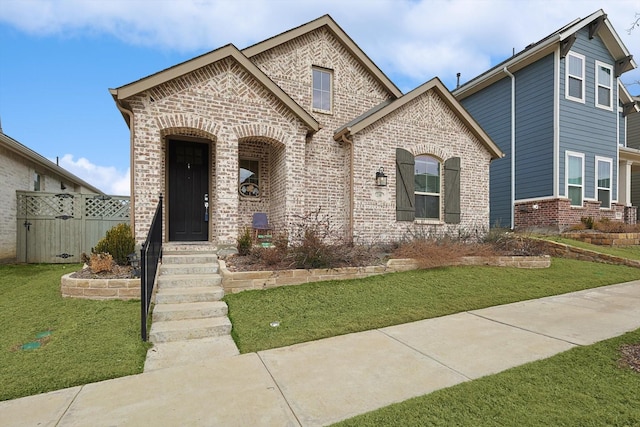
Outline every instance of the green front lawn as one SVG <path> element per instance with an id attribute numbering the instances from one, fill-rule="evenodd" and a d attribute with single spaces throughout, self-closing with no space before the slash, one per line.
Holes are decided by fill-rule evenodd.
<path id="1" fill-rule="evenodd" d="M 497 426 L 573 426 L 577 427 L 594 426 L 640 426 L 640 374 L 627 367 L 618 367 L 620 345 L 640 343 L 640 329 L 627 334 L 589 346 L 576 348 L 547 359 L 520 366 L 495 375 L 485 377 L 386 407 L 336 424 L 341 427 L 392 426 Z"/>
<path id="2" fill-rule="evenodd" d="M 610 246 L 596 245 L 562 237 L 555 235 L 550 235 L 546 236 L 540 236 L 540 238 L 581 248 L 614 256 L 640 261 L 640 245 L 620 246 Z"/>
<path id="3" fill-rule="evenodd" d="M 246 353 L 339 335 L 373 329 L 475 309 L 640 279 L 640 269 L 629 267 L 553 258 L 551 268 L 531 270 L 499 267 L 449 267 L 396 273 L 356 280 L 322 282 L 264 290 L 246 291 L 225 296 L 233 326 L 232 334 L 241 352 Z M 278 327 L 269 326 L 274 321 L 280 322 Z"/>
<path id="4" fill-rule="evenodd" d="M 148 346 L 140 340 L 140 301 L 96 301 L 62 298 L 60 294 L 60 276 L 79 269 L 80 265 L 0 265 L 0 366 L 0 401 L 142 372 Z M 40 348 L 22 349 L 23 345 L 34 346 L 40 344 Z"/>

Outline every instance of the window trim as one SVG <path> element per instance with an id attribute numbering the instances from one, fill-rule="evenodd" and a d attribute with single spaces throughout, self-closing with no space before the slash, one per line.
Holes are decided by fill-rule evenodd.
<path id="1" fill-rule="evenodd" d="M 569 52 L 566 57 L 565 64 L 565 98 L 573 101 L 578 102 L 585 103 L 585 69 L 586 61 L 585 56 L 574 52 Z M 578 77 L 570 74 L 569 59 L 572 56 L 579 59 L 582 61 L 582 76 Z M 569 90 L 569 81 L 570 77 L 581 80 L 581 91 L 582 97 L 580 98 L 574 97 L 570 95 Z"/>
<path id="2" fill-rule="evenodd" d="M 595 63 L 595 78 L 594 93 L 595 105 L 596 107 L 610 111 L 613 111 L 613 66 L 596 60 Z M 601 85 L 599 81 L 599 75 L 600 67 L 605 68 L 609 70 L 609 106 L 600 103 L 599 97 L 599 93 L 598 89 L 605 86 Z"/>
<path id="3" fill-rule="evenodd" d="M 312 66 L 312 71 L 311 100 L 311 107 L 312 111 L 318 112 L 326 114 L 333 114 L 333 98 L 334 76 L 333 70 L 317 66 Z M 316 91 L 314 83 L 314 72 L 316 71 L 327 74 L 329 77 L 329 87 L 328 91 L 324 91 L 320 89 L 321 93 L 328 92 L 329 96 L 329 109 L 327 110 L 320 108 L 314 106 L 315 95 Z"/>
<path id="4" fill-rule="evenodd" d="M 613 172 L 613 159 L 599 156 L 595 156 L 595 199 L 600 201 L 599 196 L 599 190 L 605 190 L 609 191 L 609 205 L 603 207 L 601 201 L 600 209 L 611 209 L 612 199 L 612 188 L 613 178 L 612 180 Z M 599 170 L 598 166 L 599 162 L 609 163 L 609 187 L 601 187 L 598 185 L 599 177 Z"/>
<path id="5" fill-rule="evenodd" d="M 415 217 L 415 221 L 429 222 L 427 221 L 438 222 L 442 222 L 442 214 L 443 192 L 443 179 L 444 163 L 438 158 L 430 154 L 424 154 L 419 154 L 414 157 L 415 164 L 417 164 L 419 157 L 426 157 L 435 160 L 438 165 L 438 193 L 428 192 L 422 192 L 414 188 L 414 199 L 416 195 L 438 197 L 438 214 L 437 218 L 425 217 L 418 217 L 417 212 L 418 205 L 414 201 L 416 210 Z M 417 174 L 414 171 L 414 181 Z"/>
<path id="6" fill-rule="evenodd" d="M 261 182 L 260 169 L 260 159 L 242 157 L 238 159 L 238 176 L 237 180 L 238 186 L 238 192 L 240 197 L 248 199 L 253 200 L 261 198 L 262 194 Z M 241 191 L 240 171 L 242 169 L 241 164 L 242 161 L 255 162 L 257 166 L 257 181 L 256 186 L 258 190 L 258 194 L 256 195 L 243 194 Z"/>
<path id="7" fill-rule="evenodd" d="M 573 152 L 571 151 L 565 151 L 565 196 L 569 199 L 571 203 L 571 199 L 569 196 L 569 187 L 580 187 L 581 191 L 581 204 L 577 205 L 571 204 L 572 208 L 575 207 L 583 207 L 585 198 L 584 199 L 585 173 L 585 157 L 584 153 Z M 569 184 L 569 161 L 570 157 L 576 157 L 580 159 L 581 163 L 581 183 L 579 186 L 574 184 Z"/>

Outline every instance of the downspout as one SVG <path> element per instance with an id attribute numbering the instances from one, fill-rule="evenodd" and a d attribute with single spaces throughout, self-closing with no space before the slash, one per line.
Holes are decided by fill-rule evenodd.
<path id="1" fill-rule="evenodd" d="M 134 180 L 134 136 L 135 132 L 134 123 L 134 116 L 132 111 L 127 109 L 122 106 L 120 102 L 116 98 L 116 106 L 121 112 L 129 117 L 130 139 L 130 209 L 130 226 L 135 238 L 135 203 Z"/>
<path id="2" fill-rule="evenodd" d="M 341 139 L 343 143 L 348 143 L 350 147 L 350 175 L 349 196 L 350 200 L 349 203 L 349 225 L 348 236 L 350 241 L 354 240 L 353 239 L 353 233 L 354 221 L 353 217 L 355 203 L 354 205 L 354 146 L 353 141 L 348 139 L 345 132 L 341 135 Z"/>
<path id="3" fill-rule="evenodd" d="M 511 79 L 511 213 L 511 230 L 515 229 L 515 192 L 516 188 L 515 181 L 515 132 L 516 125 L 515 116 L 515 77 L 512 73 L 508 71 L 507 66 L 502 69 Z"/>

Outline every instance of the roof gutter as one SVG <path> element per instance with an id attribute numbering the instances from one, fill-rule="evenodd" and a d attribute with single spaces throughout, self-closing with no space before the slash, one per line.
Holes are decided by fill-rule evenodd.
<path id="1" fill-rule="evenodd" d="M 134 117 L 133 112 L 122 105 L 120 100 L 117 99 L 116 94 L 112 91 L 117 108 L 124 116 L 128 117 L 127 123 L 128 123 L 130 131 L 130 226 L 135 238 L 135 203 L 134 180 L 134 167 L 135 163 L 134 148 L 134 134 L 135 136 Z"/>

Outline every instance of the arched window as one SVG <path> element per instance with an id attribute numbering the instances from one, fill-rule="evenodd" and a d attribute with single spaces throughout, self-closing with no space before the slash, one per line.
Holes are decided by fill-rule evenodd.
<path id="1" fill-rule="evenodd" d="M 433 157 L 426 155 L 420 155 L 415 157 L 415 171 L 414 175 L 415 189 L 415 218 L 426 219 L 440 220 L 441 186 L 441 164 L 439 160 Z"/>

